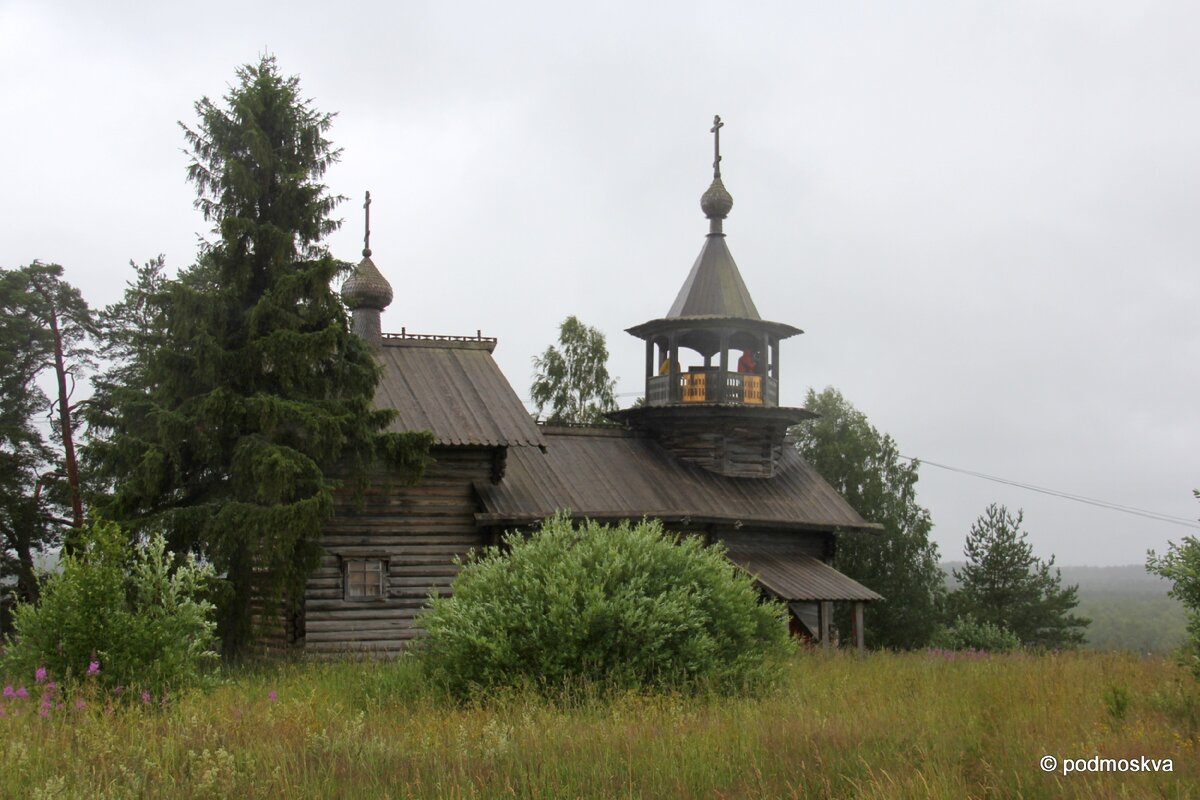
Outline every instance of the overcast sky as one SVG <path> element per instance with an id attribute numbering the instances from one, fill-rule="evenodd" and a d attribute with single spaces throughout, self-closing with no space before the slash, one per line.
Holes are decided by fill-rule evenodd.
<path id="1" fill-rule="evenodd" d="M 708 230 L 697 201 L 711 177 L 711 118 L 722 114 L 723 177 L 736 202 L 726 226 L 729 246 L 763 317 L 806 330 L 782 346 L 782 401 L 799 406 L 808 387 L 836 386 L 910 456 L 1195 520 L 1200 383 L 1200 7 L 1193 2 L 655 3 L 157 3 L 0 0 L 0 220 L 0 267 L 55 260 L 95 307 L 116 301 L 135 261 L 163 253 L 174 270 L 190 264 L 207 226 L 194 208 L 177 120 L 192 124 L 196 99 L 224 95 L 238 65 L 272 52 L 320 110 L 338 112 L 331 138 L 345 153 L 327 177 L 347 224 L 330 242 L 337 256 L 356 261 L 362 246 L 361 193 L 371 190 L 373 259 L 396 289 L 385 330 L 497 336 L 497 361 L 522 397 L 528 396 L 532 357 L 555 338 L 559 322 L 571 313 L 606 333 L 623 406 L 642 391 L 643 345 L 623 329 L 666 314 Z M 1064 564 L 1130 564 L 1194 530 L 1073 503 L 924 465 L 918 499 L 932 511 L 943 559 L 959 559 L 968 526 L 990 501 L 1023 508 L 1036 553 Z"/>

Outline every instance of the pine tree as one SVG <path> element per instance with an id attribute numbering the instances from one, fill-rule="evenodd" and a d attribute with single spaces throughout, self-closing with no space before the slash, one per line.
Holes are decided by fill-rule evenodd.
<path id="1" fill-rule="evenodd" d="M 174 547 L 199 550 L 224 574 L 231 590 L 222 605 L 221 629 L 227 653 L 247 643 L 251 601 L 260 595 L 268 610 L 300 599 L 306 578 L 318 561 L 320 527 L 333 511 L 333 494 L 341 476 L 363 480 L 368 466 L 380 455 L 414 480 L 423 468 L 430 437 L 383 433 L 392 413 L 372 408 L 380 370 L 368 345 L 351 333 L 347 314 L 330 283 L 347 265 L 332 258 L 322 240 L 340 224 L 329 215 L 342 198 L 330 195 L 321 178 L 339 154 L 325 137 L 332 119 L 301 98 L 298 78 L 281 76 L 273 56 L 243 67 L 222 105 L 205 98 L 196 103 L 197 127 L 182 126 L 192 159 L 187 175 L 197 188 L 196 206 L 213 225 L 216 239 L 203 247 L 197 264 L 169 282 L 147 272 L 131 287 L 124 304 L 149 303 L 149 319 L 165 328 L 127 326 L 123 332 L 130 357 L 105 390 L 106 405 L 95 408 L 95 440 L 89 452 L 99 480 L 112 490 L 104 511 L 128 525 L 165 527 Z"/>
<path id="2" fill-rule="evenodd" d="M 1077 586 L 1061 586 L 1061 571 L 1054 568 L 1054 556 L 1045 562 L 1034 556 L 1027 532 L 1022 530 L 1023 512 L 1019 510 L 1014 517 L 1004 505 L 991 504 L 970 528 L 964 552 L 967 563 L 953 574 L 961 586 L 951 600 L 956 612 L 977 622 L 995 625 L 1013 632 L 1024 646 L 1054 648 L 1071 647 L 1085 642 L 1084 629 L 1090 621 L 1069 613 L 1078 605 Z"/>
<path id="3" fill-rule="evenodd" d="M 0 270 L 0 539 L 0 572 L 17 575 L 19 593 L 26 601 L 36 599 L 37 589 L 33 568 L 33 553 L 59 541 L 60 531 L 83 526 L 84 511 L 75 444 L 78 420 L 73 396 L 77 377 L 91 365 L 92 313 L 77 289 L 63 279 L 63 267 L 36 261 L 16 270 Z M 54 401 L 49 400 L 35 382 L 47 370 L 55 377 Z M 35 419 L 49 411 L 53 447 L 45 441 Z M 66 537 L 65 546 L 72 546 L 71 537 Z M 67 518 L 57 513 L 66 508 Z"/>
<path id="4" fill-rule="evenodd" d="M 917 463 L 904 461 L 893 438 L 871 426 L 869 420 L 836 390 L 829 387 L 819 394 L 809 389 L 804 406 L 821 416 L 790 429 L 800 453 L 866 520 L 885 526 L 880 534 L 847 534 L 839 537 L 834 565 L 842 572 L 883 595 L 886 600 L 866 605 L 865 632 L 868 646 L 906 649 L 927 646 L 938 623 L 944 588 L 936 544 L 930 540 L 932 522 L 928 510 L 916 503 Z M 839 620 L 839 626 L 848 625 L 848 620 Z"/>
<path id="5" fill-rule="evenodd" d="M 18 595 L 27 602 L 37 598 L 33 554 L 51 541 L 53 532 L 46 519 L 45 499 L 39 482 L 40 474 L 54 457 L 34 421 L 50 404 L 35 381 L 44 363 L 44 336 L 23 312 L 28 285 L 20 271 L 0 271 L 0 577 L 16 577 Z"/>

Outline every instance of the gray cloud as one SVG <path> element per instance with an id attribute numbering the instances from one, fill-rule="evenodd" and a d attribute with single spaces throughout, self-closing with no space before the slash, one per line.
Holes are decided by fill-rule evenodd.
<path id="1" fill-rule="evenodd" d="M 531 356 L 552 341 L 558 322 L 570 312 L 607 332 L 621 392 L 639 391 L 642 347 L 622 329 L 665 313 L 700 246 L 705 228 L 697 203 L 709 176 L 711 114 L 725 117 L 723 171 L 736 203 L 727 226 L 730 245 L 763 315 L 807 330 L 784 348 L 784 397 L 799 404 L 807 386 L 837 385 L 911 455 L 1195 519 L 1198 364 L 1197 289 L 1200 111 L 1199 11 L 1185 3 L 967 4 L 713 4 L 359 4 L 217 5 L 196 16 L 169 5 L 10 2 L 0 7 L 0 148 L 6 155 L 0 264 L 56 259 L 95 305 L 118 298 L 129 261 L 165 252 L 175 268 L 190 263 L 205 225 L 192 207 L 176 120 L 190 121 L 195 99 L 223 94 L 236 65 L 273 51 L 321 109 L 340 112 L 332 135 L 345 157 L 328 176 L 332 190 L 352 197 L 332 246 L 342 258 L 356 259 L 362 236 L 357 197 L 372 189 L 375 260 L 397 289 L 385 326 L 419 331 L 499 335 L 498 361 L 520 393 L 528 389 Z M 1039 552 L 1067 563 L 1129 563 L 1189 531 L 925 468 L 920 489 L 946 557 L 957 557 L 969 523 L 992 499 L 1023 507 Z"/>

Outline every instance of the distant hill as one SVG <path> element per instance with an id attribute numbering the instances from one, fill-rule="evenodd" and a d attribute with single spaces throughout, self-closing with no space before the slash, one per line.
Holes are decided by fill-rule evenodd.
<path id="1" fill-rule="evenodd" d="M 1166 595 L 1171 585 L 1168 581 L 1147 572 L 1143 564 L 1106 567 L 1080 566 L 1062 566 L 1061 570 L 1064 585 L 1078 585 L 1080 602 L 1076 612 L 1093 620 L 1087 629 L 1088 647 L 1097 650 L 1126 650 L 1145 653 L 1170 651 L 1182 645 L 1186 636 L 1186 614 L 1181 604 Z M 962 568 L 964 561 L 941 563 L 948 588 L 953 589 L 957 586 L 951 570 Z"/>

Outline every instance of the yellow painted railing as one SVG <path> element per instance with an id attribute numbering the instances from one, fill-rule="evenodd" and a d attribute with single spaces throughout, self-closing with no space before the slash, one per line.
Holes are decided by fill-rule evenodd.
<path id="1" fill-rule="evenodd" d="M 702 372 L 692 372 L 681 374 L 682 398 L 683 402 L 705 402 L 707 399 L 707 390 L 706 373 Z"/>
<path id="2" fill-rule="evenodd" d="M 742 375 L 743 391 L 743 402 L 748 404 L 763 405 L 763 396 L 762 377 L 758 375 L 747 375 Z"/>

